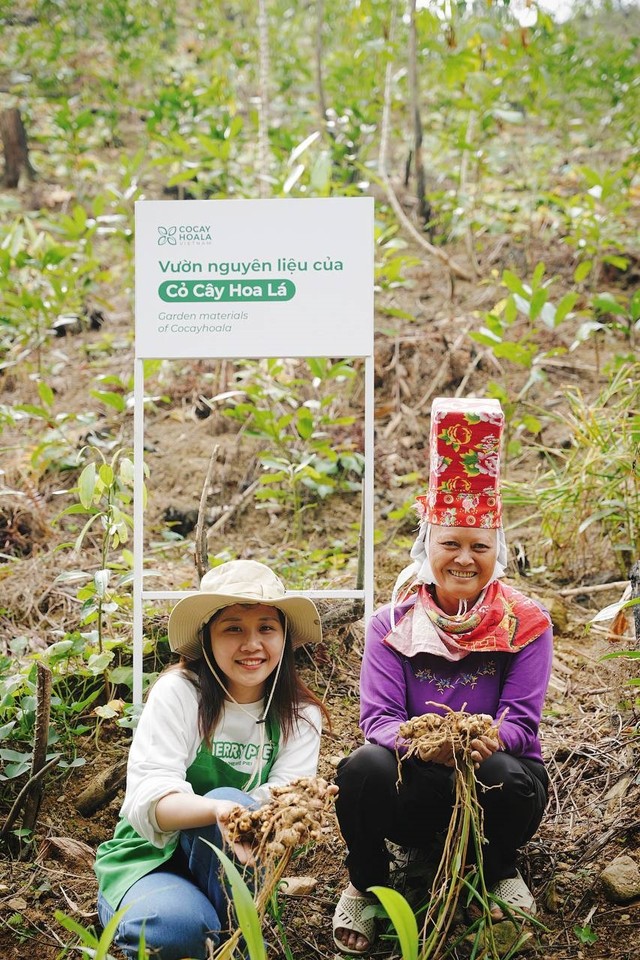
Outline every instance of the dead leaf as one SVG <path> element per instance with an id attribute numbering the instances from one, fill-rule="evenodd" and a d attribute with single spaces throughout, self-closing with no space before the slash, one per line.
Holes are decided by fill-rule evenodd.
<path id="1" fill-rule="evenodd" d="M 317 884 L 316 878 L 308 876 L 284 877 L 281 883 L 280 891 L 283 895 L 290 896 L 303 896 L 307 895 L 313 891 Z"/>

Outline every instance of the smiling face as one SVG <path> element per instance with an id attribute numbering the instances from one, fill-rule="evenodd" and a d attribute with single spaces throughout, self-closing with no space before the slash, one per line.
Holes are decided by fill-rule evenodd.
<path id="1" fill-rule="evenodd" d="M 434 525 L 430 527 L 429 542 L 429 558 L 435 581 L 436 600 L 443 611 L 449 615 L 458 613 L 460 600 L 465 600 L 470 607 L 475 602 L 483 589 L 489 583 L 495 567 L 497 555 L 497 530 L 439 526 Z"/>
<path id="2" fill-rule="evenodd" d="M 251 703 L 263 698 L 268 677 L 276 669 L 283 650 L 285 635 L 278 610 L 273 606 L 262 604 L 235 604 L 222 609 L 209 624 L 209 633 L 213 655 L 229 692 L 238 703 Z"/>

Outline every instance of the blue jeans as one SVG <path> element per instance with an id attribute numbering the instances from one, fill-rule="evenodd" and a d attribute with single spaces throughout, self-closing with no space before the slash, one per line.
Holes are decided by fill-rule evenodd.
<path id="1" fill-rule="evenodd" d="M 156 960 L 207 960 L 207 938 L 216 947 L 221 940 L 221 931 L 227 927 L 227 895 L 217 856 L 204 839 L 222 848 L 220 829 L 215 825 L 181 831 L 179 847 L 171 860 L 134 883 L 119 903 L 118 908 L 128 907 L 118 926 L 113 942 L 130 960 L 137 960 L 140 940 L 143 929 L 146 948 Z M 218 788 L 206 794 L 208 798 L 231 800 L 243 806 L 254 806 L 255 802 L 246 794 L 234 788 Z M 104 928 L 115 912 L 100 893 L 98 899 L 98 916 Z"/>

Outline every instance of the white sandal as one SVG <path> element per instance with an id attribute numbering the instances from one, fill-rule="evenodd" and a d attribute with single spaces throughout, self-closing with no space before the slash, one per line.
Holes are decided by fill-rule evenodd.
<path id="1" fill-rule="evenodd" d="M 537 911 L 535 900 L 519 871 L 515 877 L 503 879 L 494 885 L 490 891 L 490 908 L 502 909 L 500 904 L 493 898 L 497 898 L 505 904 L 507 908 L 512 907 L 517 912 L 535 916 Z"/>
<path id="2" fill-rule="evenodd" d="M 366 953 L 371 949 L 376 938 L 376 927 L 375 916 L 363 917 L 364 909 L 377 902 L 371 898 L 359 896 L 352 896 L 343 891 L 340 897 L 333 916 L 333 939 L 338 950 L 344 953 L 360 955 Z M 345 929 L 356 933 L 366 938 L 368 942 L 368 946 L 360 950 L 346 946 L 336 935 L 336 929 Z"/>

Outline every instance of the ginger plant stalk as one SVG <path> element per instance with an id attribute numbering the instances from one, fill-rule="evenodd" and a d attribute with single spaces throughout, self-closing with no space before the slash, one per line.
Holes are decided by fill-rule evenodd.
<path id="1" fill-rule="evenodd" d="M 445 948 L 447 937 L 455 916 L 456 907 L 466 889 L 471 890 L 471 897 L 482 904 L 481 922 L 485 929 L 485 956 L 497 956 L 493 935 L 488 893 L 484 879 L 482 863 L 483 827 L 483 812 L 477 797 L 477 784 L 471 746 L 471 742 L 479 736 L 488 736 L 499 742 L 498 727 L 490 718 L 447 709 L 446 714 L 428 714 L 411 719 L 400 726 L 398 744 L 403 741 L 407 752 L 398 760 L 399 782 L 402 776 L 402 763 L 412 755 L 428 763 L 446 744 L 451 747 L 454 765 L 454 804 L 440 859 L 432 885 L 421 932 L 421 947 L 419 960 L 440 956 Z M 475 885 L 473 889 L 469 879 L 469 842 L 473 842 Z"/>

